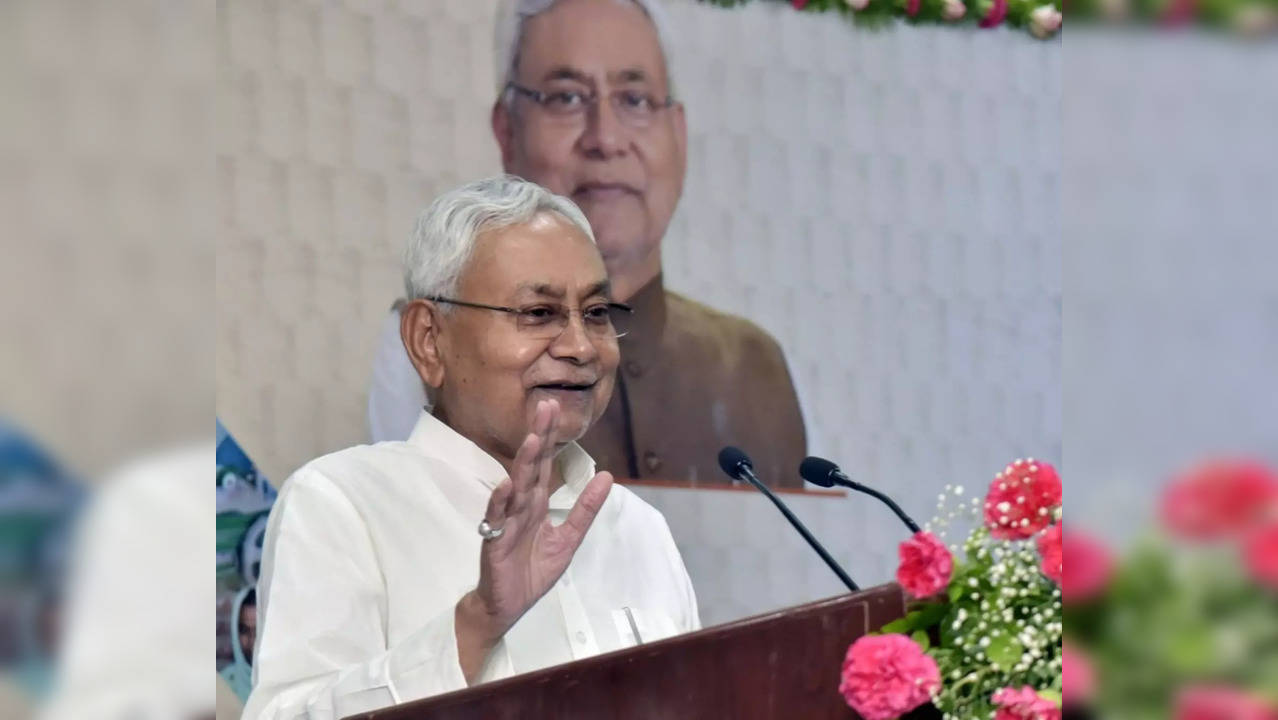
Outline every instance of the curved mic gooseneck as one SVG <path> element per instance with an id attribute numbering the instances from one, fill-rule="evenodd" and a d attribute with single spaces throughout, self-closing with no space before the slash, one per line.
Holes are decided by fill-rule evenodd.
<path id="1" fill-rule="evenodd" d="M 852 480 L 834 463 L 826 459 L 813 456 L 809 456 L 801 462 L 799 472 L 805 481 L 827 488 L 837 485 L 849 488 L 876 498 L 888 506 L 913 533 L 920 532 L 920 526 L 901 509 L 898 504 L 885 494 L 875 489 Z"/>

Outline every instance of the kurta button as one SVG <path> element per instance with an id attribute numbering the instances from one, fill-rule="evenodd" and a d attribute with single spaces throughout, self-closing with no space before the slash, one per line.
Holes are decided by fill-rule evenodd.
<path id="1" fill-rule="evenodd" d="M 649 471 L 655 472 L 661 468 L 662 464 L 661 458 L 654 452 L 649 451 L 644 454 L 644 462 Z"/>
<path id="2" fill-rule="evenodd" d="M 628 374 L 633 377 L 638 377 L 642 375 L 643 368 L 637 361 L 631 360 L 625 363 L 625 369 Z"/>
<path id="3" fill-rule="evenodd" d="M 575 638 L 578 643 L 583 644 L 586 642 L 586 637 L 585 633 L 581 631 L 577 631 L 575 634 Z"/>

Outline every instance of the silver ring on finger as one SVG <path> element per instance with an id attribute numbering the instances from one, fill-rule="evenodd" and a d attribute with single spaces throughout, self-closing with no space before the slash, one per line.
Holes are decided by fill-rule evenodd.
<path id="1" fill-rule="evenodd" d="M 486 519 L 482 519 L 478 526 L 478 534 L 485 540 L 492 540 L 500 537 L 504 531 L 503 527 L 493 528 Z"/>

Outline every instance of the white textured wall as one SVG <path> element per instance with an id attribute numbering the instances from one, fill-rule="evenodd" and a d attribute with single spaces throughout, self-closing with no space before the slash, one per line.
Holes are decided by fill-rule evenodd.
<path id="1" fill-rule="evenodd" d="M 1063 75 L 1065 92 L 1064 175 L 1065 236 L 1071 239 L 1063 263 L 1066 288 L 1063 435 L 1073 482 L 1069 494 L 1070 511 L 1090 530 L 1117 541 L 1129 538 L 1153 519 L 1157 488 L 1176 471 L 1209 454 L 1245 454 L 1278 466 L 1278 267 L 1278 146 L 1274 134 L 1278 107 L 1278 45 L 1245 42 L 1215 34 L 1143 34 L 1097 31 L 1069 39 L 1071 60 Z"/>
<path id="2" fill-rule="evenodd" d="M 831 456 L 853 474 L 894 494 L 921 521 L 931 514 L 936 491 L 949 481 L 979 485 L 1017 455 L 1060 458 L 1060 43 L 1038 43 L 1019 33 L 905 27 L 877 33 L 768 2 L 728 11 L 683 0 L 669 3 L 677 33 L 672 52 L 691 132 L 688 187 L 665 244 L 669 287 L 753 319 L 781 340 L 805 403 L 812 452 Z M 345 3 L 227 3 L 220 8 L 222 137 L 219 165 L 224 230 L 218 256 L 218 414 L 270 477 L 279 479 L 313 456 L 363 440 L 364 393 L 378 321 L 400 289 L 395 254 L 417 210 L 442 190 L 500 168 L 486 125 L 492 94 L 491 5 L 465 0 L 426 2 L 353 1 Z M 638 492 L 665 512 L 691 572 L 707 624 L 835 593 L 836 582 L 763 498 L 745 493 L 642 488 Z M 887 510 L 860 499 L 795 498 L 795 510 L 864 586 L 887 580 L 894 566 L 895 543 L 905 534 Z"/>

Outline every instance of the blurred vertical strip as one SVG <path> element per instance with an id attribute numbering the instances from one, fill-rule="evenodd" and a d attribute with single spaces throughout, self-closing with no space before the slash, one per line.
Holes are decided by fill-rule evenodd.
<path id="1" fill-rule="evenodd" d="M 1167 31 L 1079 28 L 1065 45 L 1063 141 L 1064 283 L 1064 440 L 1074 517 L 1090 519 L 1091 529 L 1120 542 L 1151 520 L 1158 489 L 1171 474 L 1207 456 L 1240 455 L 1278 461 L 1278 157 L 1278 43 L 1195 30 Z"/>
<path id="2" fill-rule="evenodd" d="M 207 629 L 212 613 L 212 577 L 179 572 L 182 567 L 206 567 L 213 542 L 213 496 L 204 480 L 213 472 L 212 442 L 215 311 L 213 282 L 215 201 L 214 5 L 149 1 L 8 0 L 0 4 L 0 408 L 1 448 L 27 448 L 0 458 L 0 554 L 23 572 L 6 573 L 0 607 L 0 717 L 26 717 L 46 703 L 53 717 L 126 717 L 212 715 L 212 642 L 178 630 L 186 623 Z M 43 667 L 26 664 L 31 647 L 50 650 Z M 163 652 L 167 666 L 159 673 L 145 659 Z M 200 685 L 179 679 L 198 671 L 208 678 Z M 112 644 L 110 653 L 93 654 L 104 640 Z"/>
<path id="3" fill-rule="evenodd" d="M 1066 639 L 1074 663 L 1066 662 L 1066 704 L 1078 715 L 1131 718 L 1278 717 L 1278 590 L 1264 584 L 1263 563 L 1278 561 L 1263 535 L 1231 539 L 1218 529 L 1242 533 L 1241 517 L 1259 524 L 1278 523 L 1278 386 L 1278 193 L 1278 43 L 1198 30 L 1075 28 L 1065 40 L 1063 147 L 1064 232 L 1063 457 L 1072 481 L 1066 501 L 1076 522 L 1065 542 L 1066 605 Z"/>

